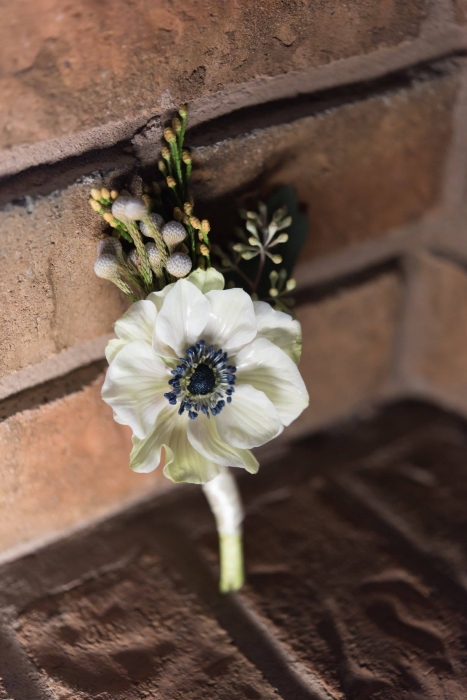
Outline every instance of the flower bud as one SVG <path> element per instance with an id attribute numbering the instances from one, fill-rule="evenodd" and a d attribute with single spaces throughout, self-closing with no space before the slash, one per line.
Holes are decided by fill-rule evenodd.
<path id="1" fill-rule="evenodd" d="M 208 220 L 207 219 L 203 219 L 201 223 L 201 230 L 206 234 L 208 234 L 210 231 L 210 224 Z"/>
<path id="2" fill-rule="evenodd" d="M 145 247 L 149 262 L 152 269 L 156 274 L 160 274 L 162 267 L 162 258 L 157 246 L 154 242 L 145 243 Z"/>
<path id="3" fill-rule="evenodd" d="M 177 247 L 180 244 L 185 240 L 186 236 L 186 231 L 184 227 L 180 222 L 174 221 L 170 221 L 162 227 L 162 231 L 161 229 L 163 239 L 167 246 L 170 252 L 173 252 Z"/>
<path id="4" fill-rule="evenodd" d="M 183 206 L 185 214 L 186 214 L 189 216 L 193 215 L 192 214 L 193 208 L 190 202 L 185 202 Z"/>
<path id="5" fill-rule="evenodd" d="M 279 292 L 277 288 L 272 288 L 268 290 L 270 291 L 269 292 L 270 296 L 274 298 L 278 296 Z"/>
<path id="6" fill-rule="evenodd" d="M 296 283 L 295 279 L 291 278 L 288 280 L 287 281 L 286 286 L 286 290 L 289 291 L 291 291 L 295 289 L 296 287 Z"/>
<path id="7" fill-rule="evenodd" d="M 97 276 L 103 279 L 114 280 L 119 278 L 119 264 L 117 258 L 113 255 L 109 253 L 104 253 L 96 258 L 94 265 L 94 271 Z"/>
<path id="8" fill-rule="evenodd" d="M 161 173 L 165 174 L 167 170 L 166 166 L 163 160 L 159 160 L 158 163 L 158 167 Z"/>
<path id="9" fill-rule="evenodd" d="M 106 199 L 110 199 L 110 191 L 106 188 L 102 188 L 100 191 L 101 198 Z"/>
<path id="10" fill-rule="evenodd" d="M 178 117 L 174 117 L 172 120 L 172 127 L 175 132 L 180 132 L 182 128 L 182 124 L 180 119 Z"/>
<path id="11" fill-rule="evenodd" d="M 128 254 L 127 257 L 127 261 L 130 266 L 131 267 L 138 272 L 141 270 L 141 260 L 136 250 L 137 249 L 131 249 Z"/>
<path id="12" fill-rule="evenodd" d="M 176 221 L 180 222 L 182 221 L 184 216 L 183 213 L 179 207 L 175 207 L 173 211 L 173 216 Z"/>
<path id="13" fill-rule="evenodd" d="M 110 211 L 106 211 L 103 215 L 103 218 L 106 222 L 110 224 L 114 223 L 115 219 L 115 218 L 111 212 Z"/>
<path id="14" fill-rule="evenodd" d="M 271 256 L 272 261 L 276 264 L 278 264 L 282 263 L 282 256 L 278 255 L 275 255 Z"/>
<path id="15" fill-rule="evenodd" d="M 169 160 L 170 158 L 170 151 L 168 147 L 167 146 L 163 146 L 161 149 L 161 153 L 162 157 L 166 160 Z"/>
<path id="16" fill-rule="evenodd" d="M 117 238 L 107 237 L 99 241 L 97 248 L 98 257 L 107 254 L 114 256 L 118 259 L 122 256 L 122 246 L 120 242 Z"/>
<path id="17" fill-rule="evenodd" d="M 166 179 L 167 186 L 171 188 L 175 188 L 176 187 L 176 183 L 175 179 L 171 176 L 168 176 Z"/>
<path id="18" fill-rule="evenodd" d="M 200 252 L 201 252 L 203 256 L 209 256 L 210 252 L 208 246 L 204 244 L 203 244 L 201 245 L 200 246 Z"/>
<path id="19" fill-rule="evenodd" d="M 186 104 L 184 104 L 180 106 L 178 111 L 180 116 L 183 119 L 187 117 L 188 113 L 188 109 Z"/>
<path id="20" fill-rule="evenodd" d="M 119 195 L 118 191 L 114 189 L 110 192 L 110 196 L 112 200 L 116 200 L 117 199 Z"/>
<path id="21" fill-rule="evenodd" d="M 146 193 L 141 197 L 146 206 L 149 208 L 151 204 L 151 200 L 150 196 Z"/>
<path id="22" fill-rule="evenodd" d="M 112 213 L 116 219 L 124 222 L 127 221 L 135 221 L 143 219 L 147 214 L 147 206 L 141 198 L 128 196 L 120 196 L 112 203 Z"/>
<path id="23" fill-rule="evenodd" d="M 99 202 L 91 198 L 89 201 L 89 203 L 94 212 L 100 213 L 102 209 L 102 208 Z"/>
<path id="24" fill-rule="evenodd" d="M 172 128 L 168 127 L 164 129 L 164 137 L 168 143 L 176 140 L 176 136 Z"/>
<path id="25" fill-rule="evenodd" d="M 201 223 L 197 217 L 191 216 L 190 217 L 190 223 L 193 227 L 194 228 L 198 230 L 201 229 Z"/>
<path id="26" fill-rule="evenodd" d="M 96 188 L 92 188 L 90 193 L 92 198 L 92 199 L 97 201 L 100 200 L 101 196 L 101 192 L 100 190 Z"/>
<path id="27" fill-rule="evenodd" d="M 180 278 L 185 277 L 190 271 L 192 267 L 192 263 L 190 257 L 184 253 L 176 252 L 169 257 L 166 264 L 166 268 L 169 273 L 175 277 Z"/>
<path id="28" fill-rule="evenodd" d="M 164 224 L 164 220 L 161 215 L 154 212 L 150 214 L 149 213 L 148 217 L 154 226 L 160 231 Z M 139 225 L 141 232 L 146 236 L 151 238 L 153 237 L 149 225 L 145 221 L 141 221 Z"/>
<path id="29" fill-rule="evenodd" d="M 182 153 L 182 159 L 185 164 L 191 164 L 192 160 L 190 152 L 186 150 L 185 149 Z"/>
<path id="30" fill-rule="evenodd" d="M 289 238 L 289 235 L 286 233 L 281 233 L 276 237 L 274 242 L 278 244 L 287 242 Z"/>

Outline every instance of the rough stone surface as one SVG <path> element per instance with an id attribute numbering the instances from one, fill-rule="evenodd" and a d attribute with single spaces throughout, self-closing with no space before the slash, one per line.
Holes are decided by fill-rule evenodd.
<path id="1" fill-rule="evenodd" d="M 465 403 L 467 387 L 467 275 L 464 268 L 452 262 L 426 255 L 419 260 L 419 270 L 416 280 L 417 305 L 413 309 L 414 317 L 412 323 L 416 324 L 417 332 L 413 340 L 413 346 L 407 349 L 409 354 L 410 370 L 421 377 L 432 386 Z"/>
<path id="2" fill-rule="evenodd" d="M 467 21 L 467 4 L 466 0 L 453 0 L 454 11 L 456 20 L 464 25 Z"/>
<path id="3" fill-rule="evenodd" d="M 81 340 L 87 340 L 110 332 L 116 320 L 126 307 L 124 296 L 112 284 L 95 276 L 93 270 L 97 242 L 101 227 L 101 218 L 91 210 L 87 202 L 91 183 L 72 186 L 60 193 L 32 201 L 28 206 L 11 206 L 0 213 L 0 320 L 2 331 L 0 338 L 0 376 L 32 364 L 36 364 Z"/>
<path id="4" fill-rule="evenodd" d="M 141 541 L 136 541 L 129 553 L 130 561 L 115 571 L 101 574 L 65 593 L 46 597 L 27 606 L 20 617 L 18 634 L 26 650 L 45 678 L 53 696 L 66 700 L 108 699 L 118 697 L 133 700 L 152 698 L 156 700 L 209 698 L 213 700 L 269 700 L 280 697 L 263 680 L 260 672 L 242 656 L 229 637 L 182 579 L 152 547 L 135 555 L 142 547 Z M 86 557 L 85 541 L 75 556 Z"/>
<path id="5" fill-rule="evenodd" d="M 100 389 L 102 382 L 101 378 L 83 390 L 35 410 L 29 410 L 14 415 L 0 424 L 0 500 L 2 512 L 10 514 L 0 521 L 0 552 L 4 554 L 22 546 L 30 546 L 32 542 L 40 542 L 132 502 L 170 484 L 159 472 L 148 475 L 137 475 L 128 468 L 131 443 L 129 430 L 114 422 L 111 411 L 100 398 Z"/>
<path id="6" fill-rule="evenodd" d="M 424 1 L 383 0 L 376 5 L 370 0 L 352 0 L 344 5 L 336 0 L 311 4 L 300 1 L 269 0 L 262 5 L 260 15 L 256 6 L 229 2 L 217 5 L 205 0 L 147 3 L 122 0 L 111 4 L 105 3 L 42 1 L 31 14 L 27 0 L 8 0 L 0 7 L 0 62 L 2 66 L 0 122 L 1 146 L 6 147 L 21 143 L 30 143 L 77 131 L 139 112 L 150 111 L 165 103 L 184 101 L 193 97 L 214 92 L 231 83 L 242 83 L 258 76 L 271 76 L 394 45 L 417 36 L 424 13 Z"/>
<path id="7" fill-rule="evenodd" d="M 303 348 L 300 368 L 310 395 L 310 405 L 302 415 L 288 430 L 290 435 L 323 425 L 359 407 L 376 396 L 388 373 L 394 349 L 394 341 L 401 310 L 401 293 L 400 280 L 396 274 L 386 274 L 359 287 L 343 290 L 332 296 L 318 302 L 300 307 L 297 312 L 303 331 Z"/>
<path id="8" fill-rule="evenodd" d="M 464 578 L 465 564 L 465 494 L 454 495 L 459 478 L 464 478 L 466 449 L 465 429 L 440 416 L 416 418 L 418 407 L 408 407 L 400 412 L 392 410 L 380 420 L 370 421 L 363 430 L 357 427 L 300 444 L 276 463 L 264 465 L 255 478 L 245 477 L 241 483 L 246 505 L 245 531 L 248 573 L 248 584 L 241 594 L 279 642 L 334 698 L 360 700 L 414 700 L 464 697 L 467 678 L 464 630 L 467 601 L 467 587 L 462 592 L 454 581 Z M 201 501 L 184 507 L 183 523 L 190 540 L 200 546 L 213 568 L 217 568 L 216 540 L 203 513 Z M 454 565 L 441 574 L 429 546 L 433 534 Z M 354 500 L 349 485 L 360 484 L 353 474 L 360 473 L 377 486 L 378 500 L 372 490 Z M 423 529 L 426 538 L 421 545 L 411 543 L 411 535 Z M 401 534 L 400 512 L 406 520 L 407 542 Z M 429 503 L 425 511 L 425 493 Z"/>
<path id="9" fill-rule="evenodd" d="M 263 129 L 198 150 L 194 180 L 198 196 L 206 199 L 226 197 L 220 208 L 217 202 L 212 211 L 213 230 L 228 231 L 229 217 L 235 218 L 232 191 L 239 195 L 257 192 L 263 197 L 281 185 L 294 185 L 300 202 L 306 208 L 309 220 L 309 236 L 303 252 L 303 259 L 318 257 L 385 234 L 389 229 L 415 221 L 438 205 L 442 188 L 443 166 L 451 144 L 452 112 L 457 86 L 457 78 L 448 77 L 416 83 L 413 87 L 332 108 L 322 113 L 289 123 Z"/>

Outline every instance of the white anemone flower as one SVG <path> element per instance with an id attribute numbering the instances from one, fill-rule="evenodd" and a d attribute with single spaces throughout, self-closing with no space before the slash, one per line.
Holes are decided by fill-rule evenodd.
<path id="1" fill-rule="evenodd" d="M 297 367 L 301 346 L 301 325 L 288 315 L 274 310 L 266 302 L 254 302 L 246 292 L 238 288 L 224 290 L 224 278 L 212 268 L 207 271 L 197 270 L 190 275 L 134 304 L 115 325 L 116 339 L 109 342 L 106 352 L 109 367 L 102 392 L 103 399 L 112 407 L 116 421 L 131 427 L 134 439 L 129 465 L 137 472 L 149 472 L 160 466 L 171 481 L 207 484 L 205 490 L 214 512 L 213 500 L 218 501 L 217 491 L 231 479 L 225 467 L 241 467 L 254 474 L 258 469 L 258 462 L 251 450 L 278 436 L 308 406 L 308 393 Z M 221 534 L 238 538 L 229 548 L 240 548 L 238 506 L 235 516 L 217 519 Z M 233 479 L 230 488 L 233 501 L 238 500 Z"/>

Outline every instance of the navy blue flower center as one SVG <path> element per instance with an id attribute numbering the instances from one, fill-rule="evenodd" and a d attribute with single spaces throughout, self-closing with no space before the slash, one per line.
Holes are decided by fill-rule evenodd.
<path id="1" fill-rule="evenodd" d="M 200 364 L 195 370 L 187 387 L 189 392 L 194 395 L 205 395 L 212 392 L 216 384 L 216 377 L 213 369 L 206 364 Z"/>
<path id="2" fill-rule="evenodd" d="M 227 403 L 231 403 L 236 379 L 236 367 L 228 364 L 228 354 L 221 349 L 215 350 L 212 345 L 206 346 L 205 340 L 200 340 L 196 345 L 187 349 L 185 358 L 180 358 L 176 369 L 171 370 L 173 378 L 168 381 L 172 390 L 164 394 L 171 405 L 179 404 L 179 414 L 182 415 L 186 409 L 190 418 L 195 419 L 201 411 L 209 418 L 220 413 Z"/>

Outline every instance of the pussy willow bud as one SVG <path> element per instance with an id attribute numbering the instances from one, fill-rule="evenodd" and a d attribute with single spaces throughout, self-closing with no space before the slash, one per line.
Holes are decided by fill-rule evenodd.
<path id="1" fill-rule="evenodd" d="M 92 188 L 90 192 L 92 199 L 97 201 L 101 199 L 101 192 L 100 190 L 96 188 Z"/>
<path id="2" fill-rule="evenodd" d="M 109 254 L 114 256 L 118 259 L 121 259 L 123 254 L 122 251 L 122 246 L 119 240 L 115 238 L 111 237 L 107 237 L 99 241 L 97 248 L 97 252 L 98 256 Z"/>
<path id="3" fill-rule="evenodd" d="M 192 267 L 192 263 L 190 257 L 184 253 L 176 252 L 167 259 L 166 268 L 169 273 L 175 277 L 180 278 L 185 277 L 190 271 Z"/>
<path id="4" fill-rule="evenodd" d="M 177 187 L 176 186 L 176 182 L 175 180 L 172 176 L 168 176 L 166 179 L 166 184 L 167 182 L 168 187 L 173 188 Z"/>
<path id="5" fill-rule="evenodd" d="M 183 206 L 185 214 L 186 214 L 189 216 L 191 216 L 192 215 L 193 207 L 191 203 L 189 202 L 185 202 Z"/>
<path id="6" fill-rule="evenodd" d="M 162 157 L 166 160 L 169 160 L 170 158 L 170 151 L 168 147 L 167 146 L 163 146 L 161 149 L 161 153 Z"/>
<path id="7" fill-rule="evenodd" d="M 209 233 L 211 229 L 209 221 L 207 219 L 203 219 L 201 223 L 201 230 L 206 234 L 208 234 Z"/>
<path id="8" fill-rule="evenodd" d="M 151 268 L 156 274 L 160 274 L 162 267 L 162 258 L 160 253 L 155 243 L 150 242 L 145 244 L 145 247 Z"/>
<path id="9" fill-rule="evenodd" d="M 190 223 L 195 229 L 200 230 L 201 228 L 201 223 L 197 217 L 191 216 L 190 217 Z"/>
<path id="10" fill-rule="evenodd" d="M 115 218 L 111 212 L 110 211 L 106 211 L 103 215 L 103 219 L 108 223 L 111 224 L 115 222 Z"/>
<path id="11" fill-rule="evenodd" d="M 185 149 L 182 153 L 182 159 L 185 164 L 191 164 L 192 160 L 190 152 L 186 150 Z"/>
<path id="12" fill-rule="evenodd" d="M 147 214 L 147 206 L 141 198 L 128 196 L 120 196 L 112 203 L 112 213 L 116 219 L 124 222 L 127 221 L 137 221 L 143 219 Z"/>
<path id="13" fill-rule="evenodd" d="M 104 279 L 114 280 L 119 278 L 119 264 L 117 258 L 108 252 L 97 257 L 94 264 L 94 271 L 97 276 Z"/>
<path id="14" fill-rule="evenodd" d="M 290 278 L 288 281 L 287 279 L 286 288 L 287 291 L 291 291 L 295 289 L 296 287 L 296 281 L 294 278 Z"/>
<path id="15" fill-rule="evenodd" d="M 114 190 L 111 191 L 110 194 L 111 199 L 113 200 L 117 199 L 119 195 L 118 191 L 114 189 Z"/>
<path id="16" fill-rule="evenodd" d="M 172 128 L 168 127 L 164 129 L 164 138 L 165 138 L 167 142 L 175 141 L 176 140 L 176 136 Z"/>
<path id="17" fill-rule="evenodd" d="M 200 252 L 205 256 L 209 256 L 210 252 L 208 246 L 204 244 L 200 245 Z"/>
<path id="18" fill-rule="evenodd" d="M 172 127 L 175 132 L 180 132 L 182 128 L 182 124 L 179 118 L 178 117 L 174 117 L 172 120 Z"/>
<path id="19" fill-rule="evenodd" d="M 110 192 L 107 188 L 103 188 L 100 190 L 101 198 L 106 199 L 110 199 Z"/>
<path id="20" fill-rule="evenodd" d="M 98 213 L 101 212 L 102 208 L 99 202 L 93 199 L 90 199 L 89 202 L 90 205 L 93 210 L 94 211 Z"/>
<path id="21" fill-rule="evenodd" d="M 160 231 L 164 224 L 164 220 L 161 215 L 154 212 L 149 214 L 149 218 L 154 226 Z M 153 236 L 150 228 L 146 222 L 142 221 L 139 225 L 141 232 L 146 236 L 152 238 Z"/>
<path id="22" fill-rule="evenodd" d="M 165 224 L 162 228 L 162 237 L 168 248 L 170 253 L 174 252 L 177 247 L 185 240 L 187 234 L 185 229 L 183 225 L 176 221 L 172 221 Z"/>

